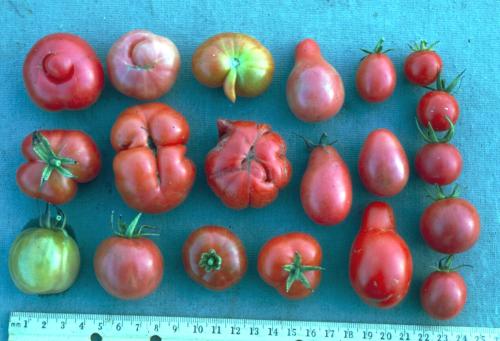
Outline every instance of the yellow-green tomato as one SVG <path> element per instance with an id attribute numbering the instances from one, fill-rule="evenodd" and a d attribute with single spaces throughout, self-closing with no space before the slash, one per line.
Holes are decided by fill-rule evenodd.
<path id="1" fill-rule="evenodd" d="M 222 33 L 212 37 L 199 46 L 195 52 L 192 59 L 192 67 L 195 78 L 201 83 L 209 87 L 223 87 L 226 96 L 234 103 L 237 96 L 252 97 L 258 96 L 267 89 L 271 82 L 274 71 L 274 62 L 271 54 L 268 49 L 253 37 L 239 33 Z"/>
<path id="2" fill-rule="evenodd" d="M 80 264 L 80 254 L 78 246 L 72 237 L 68 235 L 64 229 L 56 229 L 35 227 L 24 230 L 16 239 L 11 247 L 9 255 L 9 269 L 12 280 L 18 289 L 27 294 L 53 294 L 62 292 L 68 289 L 74 282 L 79 272 Z"/>

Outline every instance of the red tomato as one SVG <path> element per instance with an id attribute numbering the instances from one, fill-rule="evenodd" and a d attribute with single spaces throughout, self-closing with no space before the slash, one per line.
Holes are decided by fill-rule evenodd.
<path id="1" fill-rule="evenodd" d="M 283 296 L 290 299 L 301 299 L 310 295 L 319 284 L 321 279 L 321 270 L 322 252 L 320 244 L 311 236 L 307 234 L 298 232 L 292 232 L 275 237 L 267 242 L 262 248 L 258 257 L 258 271 L 262 279 L 268 284 L 276 289 Z"/>
<path id="2" fill-rule="evenodd" d="M 125 95 L 142 100 L 151 100 L 156 99 L 167 93 L 171 88 L 176 80 L 180 64 L 180 57 L 178 49 L 172 41 L 167 38 L 145 30 L 135 30 L 127 33 L 114 43 L 109 52 L 107 58 L 108 71 L 111 82 L 115 88 Z"/>
<path id="3" fill-rule="evenodd" d="M 28 54 L 24 63 L 23 72 L 25 85 L 30 96 L 37 105 L 46 110 L 55 111 L 66 109 L 74 110 L 87 108 L 98 100 L 104 85 L 104 74 L 102 66 L 96 54 L 90 45 L 84 40 L 76 35 L 65 33 L 58 33 L 45 36 L 34 45 Z"/>
<path id="4" fill-rule="evenodd" d="M 189 136 L 189 125 L 183 116 L 167 105 L 160 103 L 149 103 L 128 108 L 118 117 L 111 131 L 111 143 L 117 153 L 113 162 L 116 186 L 124 201 L 131 207 L 143 212 L 152 213 L 159 213 L 169 211 L 182 203 L 189 193 L 195 178 L 195 164 L 185 156 L 187 150 L 186 146 Z"/>
<path id="5" fill-rule="evenodd" d="M 184 244 L 183 249 L 183 259 L 184 267 L 189 276 L 195 281 L 212 290 L 224 290 L 238 283 L 245 273 L 247 269 L 247 259 L 245 250 L 241 241 L 233 232 L 226 228 L 218 226 L 208 225 L 200 228 L 192 232 Z"/>
<path id="6" fill-rule="evenodd" d="M 438 42 L 428 45 L 426 41 L 422 40 L 419 44 L 415 43 L 415 45 L 410 47 L 413 51 L 406 59 L 404 65 L 404 71 L 407 78 L 411 83 L 423 86 L 428 86 L 436 80 L 442 68 L 442 61 L 439 55 L 434 51 L 432 49 Z"/>
<path id="7" fill-rule="evenodd" d="M 97 176 L 101 168 L 101 159 L 99 151 L 95 143 L 90 136 L 81 131 L 75 130 L 43 130 L 37 131 L 25 137 L 22 143 L 22 152 L 27 161 L 18 168 L 16 178 L 18 185 L 24 193 L 34 198 L 40 199 L 58 205 L 71 201 L 77 192 L 77 184 L 89 182 Z"/>
<path id="8" fill-rule="evenodd" d="M 127 227 L 120 221 L 117 235 L 104 240 L 98 247 L 94 256 L 94 268 L 96 276 L 101 286 L 111 295 L 123 299 L 137 299 L 142 298 L 152 293 L 160 285 L 163 275 L 163 258 L 161 252 L 154 242 L 148 239 L 142 237 L 144 226 L 137 225 L 141 215 L 139 213 L 134 220 Z"/>
<path id="9" fill-rule="evenodd" d="M 351 284 L 356 292 L 367 304 L 382 308 L 391 308 L 401 302 L 408 292 L 412 276 L 412 258 L 408 247 L 404 240 L 397 234 L 393 210 L 388 204 L 381 202 L 372 202 L 365 209 L 360 230 L 353 243 L 350 254 L 349 274 Z"/>
<path id="10" fill-rule="evenodd" d="M 367 190 L 376 195 L 384 197 L 394 196 L 403 190 L 407 183 L 409 176 L 409 166 L 406 154 L 402 146 L 396 136 L 390 131 L 386 129 L 378 129 L 371 132 L 365 141 L 361 150 L 358 165 L 358 169 L 361 180 Z"/>
<path id="11" fill-rule="evenodd" d="M 234 209 L 241 209 L 249 206 L 258 208 L 268 205 L 277 198 L 280 189 L 287 185 L 291 177 L 291 165 L 286 156 L 286 142 L 266 124 L 260 124 L 249 121 L 232 121 L 220 119 L 217 123 L 219 139 L 217 146 L 210 151 L 205 162 L 205 169 L 209 186 L 225 205 Z"/>
<path id="12" fill-rule="evenodd" d="M 309 158 L 309 162 L 301 183 L 301 199 L 303 208 L 311 220 L 320 225 L 336 225 L 343 221 L 349 213 L 352 203 L 352 183 L 348 167 L 335 148 L 328 144 L 326 134 L 323 134 L 318 145 L 314 145 L 308 142 L 308 145 L 313 148 Z"/>
<path id="13" fill-rule="evenodd" d="M 396 85 L 396 71 L 391 59 L 386 54 L 389 50 L 383 51 L 383 39 L 380 39 L 373 51 L 363 50 L 368 55 L 363 58 L 356 74 L 356 86 L 359 94 L 365 101 L 372 102 L 382 102 L 389 98 L 392 94 Z"/>
<path id="14" fill-rule="evenodd" d="M 342 80 L 336 69 L 323 58 L 318 44 L 313 39 L 305 39 L 297 45 L 296 50 L 295 65 L 287 81 L 287 95 L 288 105 L 296 117 L 306 122 L 319 122 L 330 118 L 336 115 L 341 108 L 344 102 L 344 88 Z"/>

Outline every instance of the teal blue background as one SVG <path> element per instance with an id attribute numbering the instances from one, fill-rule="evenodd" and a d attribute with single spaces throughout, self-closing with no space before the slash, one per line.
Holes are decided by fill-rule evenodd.
<path id="1" fill-rule="evenodd" d="M 0 174 L 2 193 L 0 197 L 0 336 L 5 337 L 8 312 L 16 311 L 84 312 L 368 322 L 500 326 L 499 234 L 500 208 L 497 192 L 500 160 L 498 131 L 499 103 L 500 5 L 495 1 L 271 1 L 78 1 L 74 2 L 3 0 L 0 5 L 2 36 L 0 40 L 0 135 Z M 25 91 L 21 75 L 24 57 L 34 43 L 45 34 L 61 31 L 76 33 L 89 41 L 103 62 L 112 43 L 125 32 L 137 28 L 148 29 L 168 37 L 176 43 L 182 56 L 180 75 L 172 91 L 160 99 L 183 113 L 190 123 L 192 132 L 188 153 L 197 165 L 198 175 L 192 192 L 183 205 L 169 213 L 144 217 L 143 222 L 161 227 L 161 236 L 156 240 L 164 254 L 166 272 L 161 286 L 153 295 L 136 302 L 123 302 L 108 296 L 95 281 L 91 260 L 98 243 L 110 235 L 109 216 L 112 208 L 130 220 L 134 214 L 122 201 L 114 186 L 111 165 L 114 153 L 109 142 L 109 131 L 117 115 L 127 107 L 139 103 L 118 93 L 108 82 L 98 103 L 85 111 L 52 113 L 42 111 L 33 104 Z M 408 297 L 393 310 L 380 311 L 361 302 L 350 287 L 347 272 L 349 247 L 358 229 L 363 206 L 376 198 L 364 190 L 357 175 L 356 164 L 362 142 L 371 130 L 382 127 L 390 128 L 401 140 L 411 161 L 422 143 L 414 124 L 415 107 L 424 90 L 408 84 L 402 73 L 402 64 L 409 50 L 406 44 L 420 38 L 442 41 L 437 48 L 444 61 L 444 76 L 450 79 L 466 68 L 465 77 L 456 95 L 462 110 L 454 142 L 464 155 L 464 170 L 459 180 L 464 196 L 477 206 L 482 220 L 481 238 L 474 248 L 458 257 L 458 263 L 472 264 L 475 268 L 461 270 L 468 286 L 468 301 L 462 314 L 448 322 L 434 322 L 421 309 L 418 297 L 420 284 L 441 256 L 425 246 L 418 229 L 419 215 L 430 201 L 425 196 L 425 185 L 413 173 L 405 190 L 397 196 L 388 200 L 394 207 L 399 230 L 410 246 L 414 259 L 414 277 Z M 9 246 L 26 222 L 37 214 L 41 204 L 20 193 L 15 182 L 15 171 L 23 161 L 19 148 L 22 137 L 39 128 L 76 128 L 88 132 L 100 146 L 104 164 L 102 172 L 94 182 L 80 187 L 77 198 L 63 207 L 75 230 L 82 254 L 81 273 L 75 285 L 63 294 L 46 297 L 26 296 L 17 291 L 8 276 L 7 259 Z M 268 123 L 286 139 L 294 172 L 291 182 L 272 205 L 265 208 L 234 211 L 224 207 L 207 186 L 203 170 L 204 157 L 216 142 L 216 118 L 255 120 Z M 191 57 L 196 47 L 208 37 L 223 31 L 239 31 L 254 35 L 271 50 L 276 64 L 275 76 L 269 90 L 255 99 L 240 99 L 233 105 L 224 97 L 221 89 L 209 89 L 197 83 L 190 70 Z M 347 162 L 353 175 L 354 201 L 349 218 L 341 225 L 331 228 L 315 226 L 304 214 L 299 201 L 299 184 L 309 154 L 295 132 L 315 140 L 324 130 L 337 141 L 336 146 Z M 303 301 L 287 301 L 260 280 L 255 268 L 257 254 L 261 245 L 272 236 L 294 230 L 307 231 L 319 240 L 324 250 L 324 278 L 316 293 Z M 321 124 L 306 124 L 297 120 L 288 109 L 285 96 L 286 79 L 293 65 L 295 45 L 306 36 L 317 40 L 326 59 L 334 65 L 343 77 L 346 91 L 345 107 L 337 117 Z M 247 247 L 250 265 L 247 275 L 240 284 L 224 293 L 212 293 L 192 282 L 183 271 L 180 255 L 182 243 L 191 231 L 204 224 L 228 225 L 241 237 Z M 354 88 L 355 71 L 362 54 L 360 47 L 371 48 L 382 35 L 398 70 L 398 85 L 393 96 L 382 104 L 367 104 L 360 100 Z"/>

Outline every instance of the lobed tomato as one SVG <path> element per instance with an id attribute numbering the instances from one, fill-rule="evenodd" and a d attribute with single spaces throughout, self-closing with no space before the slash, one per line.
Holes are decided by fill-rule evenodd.
<path id="1" fill-rule="evenodd" d="M 406 58 L 404 65 L 404 72 L 407 78 L 411 83 L 422 86 L 427 86 L 436 81 L 437 78 L 442 69 L 442 62 L 441 57 L 432 49 L 438 42 L 428 45 L 426 41 L 422 40 L 419 45 L 416 43 L 410 47 L 413 52 Z"/>

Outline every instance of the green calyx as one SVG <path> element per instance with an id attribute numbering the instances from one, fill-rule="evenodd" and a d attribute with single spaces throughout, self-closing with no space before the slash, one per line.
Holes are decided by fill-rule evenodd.
<path id="1" fill-rule="evenodd" d="M 199 262 L 198 261 L 199 266 L 203 268 L 206 272 L 217 271 L 221 269 L 222 263 L 222 259 L 217 253 L 214 249 L 211 249 L 207 252 L 202 253 Z"/>
<path id="2" fill-rule="evenodd" d="M 56 230 L 60 230 L 66 232 L 65 228 L 67 220 L 65 215 L 63 211 L 57 206 L 46 203 L 44 213 L 40 215 L 39 220 L 39 227 L 44 228 Z M 56 210 L 56 216 L 52 219 L 50 207 L 53 206 Z"/>
<path id="3" fill-rule="evenodd" d="M 317 266 L 302 265 L 302 258 L 299 252 L 295 252 L 294 257 L 292 263 L 283 266 L 283 270 L 289 273 L 286 283 L 286 292 L 290 292 L 289 291 L 295 281 L 299 281 L 309 290 L 313 291 L 309 281 L 305 275 L 305 272 L 312 271 L 321 271 L 325 269 L 323 267 Z"/>
<path id="4" fill-rule="evenodd" d="M 119 216 L 116 226 L 114 220 L 114 212 L 112 212 L 111 217 L 111 225 L 113 229 L 115 234 L 121 237 L 128 238 L 139 238 L 147 236 L 156 236 L 160 233 L 156 232 L 157 228 L 152 226 L 146 225 L 139 225 L 139 221 L 142 215 L 142 213 L 137 214 L 133 220 L 128 224 L 123 221 L 121 216 Z"/>
<path id="5" fill-rule="evenodd" d="M 329 142 L 328 140 L 328 136 L 326 132 L 323 132 L 317 144 L 313 142 L 305 137 L 301 135 L 297 135 L 301 138 L 302 138 L 308 149 L 308 150 L 312 150 L 317 147 L 321 147 L 330 146 L 336 143 L 338 141 L 333 141 Z"/>
<path id="6" fill-rule="evenodd" d="M 75 178 L 71 171 L 66 168 L 65 169 L 65 165 L 73 165 L 77 164 L 77 161 L 70 158 L 65 157 L 57 155 L 55 153 L 46 137 L 42 135 L 39 131 L 35 131 L 32 135 L 32 148 L 34 153 L 36 154 L 40 161 L 44 162 L 46 165 L 43 170 L 39 185 L 41 189 L 44 184 L 48 181 L 53 171 L 55 170 L 65 177 L 70 178 Z"/>
<path id="7" fill-rule="evenodd" d="M 434 143 L 449 143 L 453 137 L 455 133 L 455 127 L 453 123 L 450 118 L 446 114 L 445 118 L 449 124 L 450 128 L 447 131 L 442 137 L 438 137 L 438 136 L 432 126 L 431 122 L 428 122 L 428 126 L 423 129 L 419 123 L 418 118 L 416 118 L 416 124 L 418 130 L 425 142 L 433 144 Z"/>
<path id="8" fill-rule="evenodd" d="M 436 87 L 434 88 L 427 86 L 425 86 L 425 88 L 433 91 L 441 91 L 449 93 L 452 93 L 457 86 L 461 81 L 466 70 L 464 70 L 454 78 L 450 84 L 446 85 L 446 84 L 445 80 L 441 78 L 441 73 L 438 74 L 436 81 Z"/>
<path id="9" fill-rule="evenodd" d="M 438 265 L 437 267 L 433 267 L 436 271 L 441 272 L 455 272 L 459 269 L 464 267 L 468 267 L 472 268 L 472 266 L 471 265 L 463 264 L 459 266 L 455 267 L 452 267 L 452 263 L 454 255 L 452 254 L 446 256 L 439 260 Z"/>
<path id="10" fill-rule="evenodd" d="M 434 194 L 433 194 L 428 191 L 428 197 L 429 197 L 435 201 L 444 200 L 444 199 L 457 198 L 460 194 L 459 187 L 456 183 L 455 185 L 450 193 L 451 194 L 446 195 L 443 190 L 441 186 L 436 184 L 434 187 L 436 189 L 436 193 Z"/>
<path id="11" fill-rule="evenodd" d="M 420 43 L 416 42 L 413 45 L 411 44 L 408 45 L 412 51 L 416 52 L 425 51 L 433 51 L 433 48 L 440 42 L 438 41 L 437 41 L 431 44 L 428 44 L 426 40 L 421 40 Z"/>
<path id="12" fill-rule="evenodd" d="M 377 43 L 372 51 L 365 49 L 361 49 L 361 50 L 369 55 L 371 54 L 375 54 L 386 53 L 393 50 L 394 49 L 388 49 L 384 50 L 383 48 L 384 38 L 381 38 Z"/>

